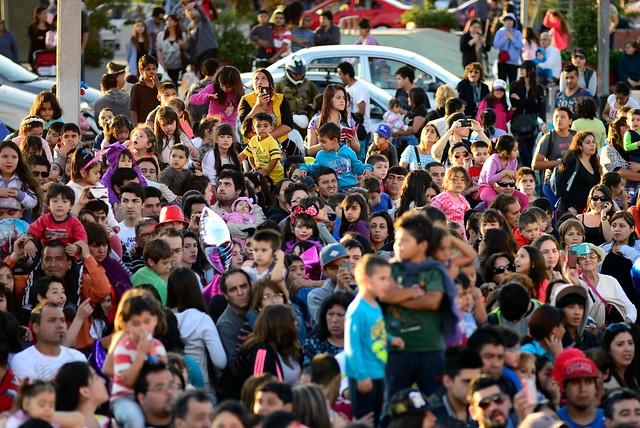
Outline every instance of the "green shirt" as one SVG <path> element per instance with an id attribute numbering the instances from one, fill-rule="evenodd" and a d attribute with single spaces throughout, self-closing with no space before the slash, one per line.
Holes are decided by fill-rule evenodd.
<path id="1" fill-rule="evenodd" d="M 443 351 L 446 347 L 442 327 L 442 318 L 440 309 L 434 311 L 430 310 L 421 311 L 405 308 L 399 305 L 387 305 L 385 313 L 385 321 L 388 335 L 400 337 L 405 341 L 404 351 L 417 352 Z M 429 269 L 418 274 L 418 286 L 425 291 L 432 291 L 445 292 L 445 284 L 441 272 L 435 269 Z M 392 275 L 399 287 L 411 288 L 417 284 L 411 283 L 405 279 L 402 267 L 397 263 L 392 265 Z M 394 348 L 391 348 L 392 353 Z"/>
<path id="2" fill-rule="evenodd" d="M 160 296 L 163 308 L 166 306 L 167 296 L 167 285 L 157 273 L 146 266 L 136 272 L 131 279 L 132 285 L 136 287 L 143 284 L 150 284 L 154 286 L 158 292 Z"/>

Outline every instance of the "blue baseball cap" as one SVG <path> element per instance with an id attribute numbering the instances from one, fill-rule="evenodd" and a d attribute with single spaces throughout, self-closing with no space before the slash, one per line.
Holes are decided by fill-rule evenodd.
<path id="1" fill-rule="evenodd" d="M 381 123 L 375 128 L 374 133 L 376 133 L 385 138 L 391 138 L 392 134 L 392 130 L 391 130 L 390 126 L 384 123 Z"/>
<path id="2" fill-rule="evenodd" d="M 334 243 L 323 248 L 320 253 L 320 259 L 322 267 L 324 267 L 330 263 L 336 260 L 343 258 L 349 258 L 348 254 L 344 246 L 338 243 Z"/>

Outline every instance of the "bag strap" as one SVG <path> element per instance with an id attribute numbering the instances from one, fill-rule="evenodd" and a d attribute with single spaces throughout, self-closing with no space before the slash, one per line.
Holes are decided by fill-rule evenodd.
<path id="1" fill-rule="evenodd" d="M 417 146 L 413 146 L 414 152 L 415 152 L 416 160 L 419 169 L 423 169 L 421 162 L 420 155 L 419 151 Z"/>
<path id="2" fill-rule="evenodd" d="M 607 304 L 606 300 L 603 297 L 597 290 L 590 281 L 586 277 L 582 276 L 582 279 L 596 295 L 602 303 L 606 305 Z"/>

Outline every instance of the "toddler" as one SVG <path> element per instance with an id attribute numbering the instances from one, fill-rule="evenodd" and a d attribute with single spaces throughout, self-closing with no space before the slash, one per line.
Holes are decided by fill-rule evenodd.
<path id="1" fill-rule="evenodd" d="M 47 422 L 57 428 L 72 428 L 84 425 L 84 418 L 80 412 L 55 412 L 56 392 L 55 387 L 53 383 L 49 381 L 25 379 L 14 406 L 16 411 L 7 418 L 5 428 L 18 428 L 29 420 L 37 419 Z"/>
<path id="2" fill-rule="evenodd" d="M 407 130 L 408 126 L 404 122 L 404 116 L 400 113 L 401 109 L 401 102 L 396 98 L 392 98 L 388 104 L 388 111 L 384 113 L 383 118 L 384 123 L 385 123 L 391 127 L 392 131 Z"/>
<path id="3" fill-rule="evenodd" d="M 242 224 L 254 224 L 256 220 L 254 214 L 253 202 L 250 198 L 244 197 L 238 197 L 233 203 L 231 207 L 233 212 L 226 214 L 224 214 L 223 218 L 227 223 Z"/>
<path id="4" fill-rule="evenodd" d="M 629 155 L 629 161 L 634 162 L 640 162 L 640 109 L 634 108 L 627 113 L 627 125 L 629 128 L 624 135 L 624 147 Z"/>

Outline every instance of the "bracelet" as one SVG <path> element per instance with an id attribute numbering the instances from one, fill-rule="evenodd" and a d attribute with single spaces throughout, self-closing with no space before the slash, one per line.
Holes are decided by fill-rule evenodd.
<path id="1" fill-rule="evenodd" d="M 601 221 L 608 221 L 608 219 L 605 215 L 604 217 L 601 217 Z"/>

